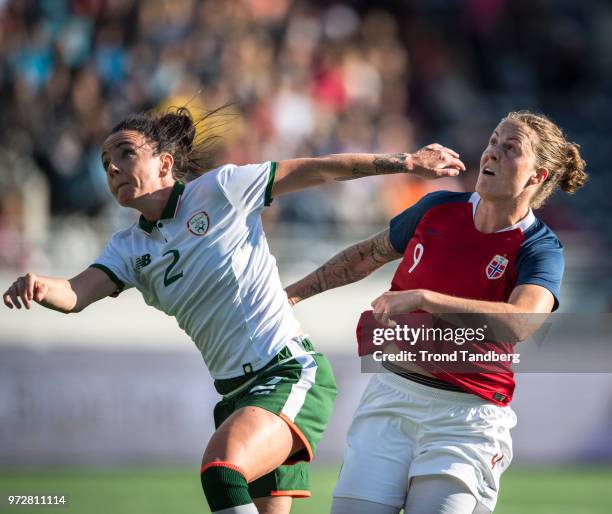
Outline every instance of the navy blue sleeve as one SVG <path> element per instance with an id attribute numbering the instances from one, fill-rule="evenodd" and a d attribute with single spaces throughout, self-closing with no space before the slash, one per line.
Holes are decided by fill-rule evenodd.
<path id="1" fill-rule="evenodd" d="M 415 204 L 393 218 L 390 222 L 389 231 L 390 241 L 395 250 L 403 254 L 420 221 L 428 210 L 440 204 L 461 201 L 467 201 L 472 193 L 460 193 L 445 191 L 437 191 L 426 195 Z"/>
<path id="2" fill-rule="evenodd" d="M 553 311 L 557 309 L 559 305 L 560 291 L 564 267 L 563 246 L 548 228 L 545 235 L 525 244 L 519 255 L 516 263 L 518 276 L 516 286 L 530 284 L 538 285 L 550 291 L 554 297 Z"/>

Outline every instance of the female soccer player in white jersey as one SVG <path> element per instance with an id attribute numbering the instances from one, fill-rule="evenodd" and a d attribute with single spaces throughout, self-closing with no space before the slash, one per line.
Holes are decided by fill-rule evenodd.
<path id="1" fill-rule="evenodd" d="M 353 154 L 297 159 L 243 166 L 225 165 L 203 174 L 197 165 L 203 148 L 195 141 L 195 124 L 187 109 L 160 115 L 148 113 L 130 116 L 114 128 L 103 145 L 101 156 L 110 189 L 119 204 L 141 212 L 140 221 L 114 235 L 93 265 L 70 280 L 28 274 L 17 279 L 2 296 L 7 308 L 31 308 L 32 301 L 63 313 L 74 313 L 105 297 L 118 295 L 124 288 L 137 287 L 147 303 L 172 316 L 197 345 L 223 399 L 215 407 L 216 432 L 209 441 L 202 460 L 201 483 L 212 512 L 237 513 L 289 513 L 292 497 L 309 496 L 307 464 L 324 430 L 337 392 L 329 362 L 303 336 L 289 304 L 262 229 L 261 210 L 276 196 L 332 181 L 381 174 L 405 172 L 431 178 L 457 175 L 464 167 L 456 153 L 439 145 L 430 145 L 412 154 L 377 155 Z M 185 183 L 180 178 L 202 175 Z"/>
<path id="2" fill-rule="evenodd" d="M 554 234 L 532 214 L 557 187 L 573 194 L 585 181 L 584 165 L 576 145 L 568 142 L 560 129 L 545 116 L 519 111 L 506 116 L 495 129 L 481 158 L 480 171 L 475 193 L 436 192 L 425 197 L 391 221 L 389 229 L 344 251 L 286 290 L 292 304 L 323 291 L 362 279 L 387 262 L 402 258 L 389 290 L 372 302 L 374 317 L 384 324 L 393 325 L 390 315 L 410 312 L 490 314 L 515 340 L 524 340 L 558 304 L 563 265 L 562 247 Z M 512 456 L 510 432 L 517 419 L 509 405 L 515 385 L 510 365 L 501 372 L 489 373 L 470 368 L 463 374 L 442 364 L 430 367 L 422 363 L 400 368 L 387 364 L 390 373 L 375 375 L 367 386 L 348 433 L 344 462 L 334 494 L 333 514 L 396 514 L 404 507 L 406 514 L 464 514 L 489 512 L 495 508 L 501 473 L 509 466 Z M 543 314 L 523 327 L 512 314 Z"/>

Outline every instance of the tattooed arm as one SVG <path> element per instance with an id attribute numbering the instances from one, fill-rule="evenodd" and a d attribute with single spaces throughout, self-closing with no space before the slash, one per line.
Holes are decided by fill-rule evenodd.
<path id="1" fill-rule="evenodd" d="M 289 302 L 293 305 L 300 301 L 330 289 L 338 287 L 361 280 L 386 263 L 396 259 L 401 258 L 402 254 L 398 253 L 391 244 L 389 237 L 389 228 L 370 238 L 347 248 L 332 258 L 316 270 L 297 282 L 286 288 Z"/>
<path id="2" fill-rule="evenodd" d="M 447 176 L 455 176 L 465 169 L 457 153 L 438 144 L 433 144 L 422 148 L 413 154 L 406 153 L 384 154 L 338 154 L 317 158 L 304 158 L 279 161 L 276 172 L 273 191 L 274 197 L 335 180 L 351 180 L 368 176 L 398 173 L 409 173 L 426 178 L 437 178 Z"/>

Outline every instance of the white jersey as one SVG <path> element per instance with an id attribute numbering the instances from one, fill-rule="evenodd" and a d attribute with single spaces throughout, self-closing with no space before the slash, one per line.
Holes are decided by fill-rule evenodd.
<path id="1" fill-rule="evenodd" d="M 118 286 L 117 294 L 124 288 L 135 287 L 141 292 L 146 303 L 176 318 L 180 327 L 189 335 L 198 347 L 213 378 L 222 379 L 240 376 L 264 366 L 298 333 L 299 327 L 282 286 L 274 258 L 270 253 L 262 225 L 260 214 L 264 206 L 269 204 L 276 163 L 268 163 L 244 166 L 226 165 L 209 172 L 187 184 L 176 183 L 160 220 L 150 223 L 143 217 L 131 227 L 115 233 L 93 266 L 104 271 Z"/>

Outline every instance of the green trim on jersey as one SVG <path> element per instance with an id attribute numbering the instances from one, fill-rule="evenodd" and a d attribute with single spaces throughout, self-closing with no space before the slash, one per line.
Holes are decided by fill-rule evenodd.
<path id="1" fill-rule="evenodd" d="M 120 293 L 125 287 L 125 283 L 118 278 L 112 270 L 101 264 L 95 263 L 89 266 L 92 268 L 95 268 L 100 270 L 106 274 L 116 285 L 118 289 L 117 288 L 116 294 Z"/>
<path id="2" fill-rule="evenodd" d="M 185 187 L 185 183 L 181 181 L 176 181 L 174 185 L 167 203 L 159 219 L 169 219 L 173 218 L 176 212 L 177 206 L 181 196 L 183 194 Z M 142 214 L 139 219 L 139 227 L 146 232 L 150 234 L 157 223 L 157 220 L 153 222 L 148 221 Z"/>
<path id="3" fill-rule="evenodd" d="M 274 161 L 271 161 L 269 174 L 267 184 L 265 191 L 264 206 L 270 206 L 273 200 L 272 194 L 272 190 L 275 179 L 276 170 L 278 163 Z"/>
<path id="4" fill-rule="evenodd" d="M 139 227 L 146 232 L 150 234 L 154 228 L 155 224 L 150 222 L 143 217 L 142 213 L 139 219 Z"/>
<path id="5" fill-rule="evenodd" d="M 179 180 L 180 181 L 176 181 L 174 185 L 168 201 L 160 219 L 168 219 L 173 218 L 176 212 L 177 206 L 180 198 L 184 191 L 185 187 L 185 183 Z"/>

